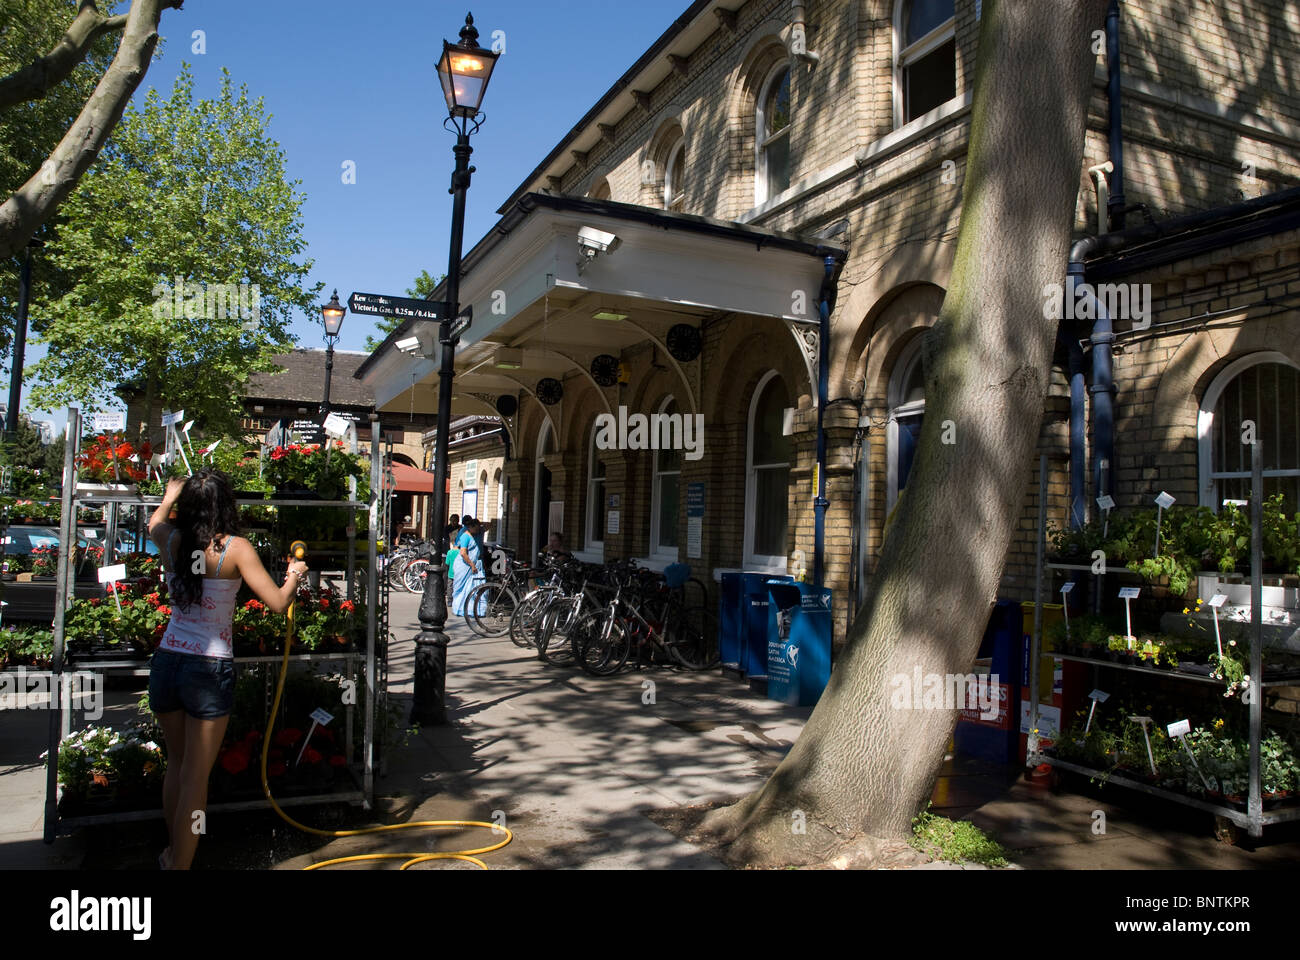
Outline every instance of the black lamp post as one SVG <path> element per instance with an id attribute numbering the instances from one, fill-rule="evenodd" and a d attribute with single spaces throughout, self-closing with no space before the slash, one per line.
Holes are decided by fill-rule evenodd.
<path id="1" fill-rule="evenodd" d="M 320 409 L 322 419 L 330 413 L 330 390 L 333 360 L 333 353 L 334 343 L 339 335 L 346 309 L 338 300 L 338 292 L 336 288 L 330 301 L 322 307 L 322 315 L 327 339 L 326 372 L 324 399 Z"/>
<path id="2" fill-rule="evenodd" d="M 451 337 L 451 323 L 459 313 L 459 287 L 466 194 L 474 169 L 468 162 L 472 150 L 468 140 L 485 118 L 478 112 L 498 55 L 480 47 L 472 16 L 468 14 L 457 45 L 445 41 L 437 69 L 449 112 L 443 125 L 456 132 L 455 165 L 449 192 L 454 196 L 446 290 L 449 312 L 440 322 L 439 338 L 441 358 L 431 522 L 437 547 L 426 581 L 418 614 L 422 631 L 416 639 L 413 704 L 410 722 L 424 725 L 445 723 L 446 635 L 444 631 L 447 616 L 445 555 L 448 549 L 445 527 L 448 447 L 455 345 Z"/>

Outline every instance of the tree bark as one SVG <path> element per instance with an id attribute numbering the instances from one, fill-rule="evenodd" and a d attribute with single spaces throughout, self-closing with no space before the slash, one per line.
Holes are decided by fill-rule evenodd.
<path id="1" fill-rule="evenodd" d="M 1027 471 L 1037 442 L 1057 322 L 1045 318 L 1042 288 L 1064 276 L 1081 172 L 1086 118 L 1094 68 L 1091 32 L 1101 25 L 1107 0 L 984 0 L 960 226 L 951 281 L 939 318 L 925 344 L 926 414 L 906 494 L 883 547 L 874 587 L 820 701 L 793 748 L 763 788 L 731 807 L 710 812 L 701 826 L 738 861 L 759 864 L 826 863 L 838 857 L 869 861 L 885 847 L 909 838 L 912 819 L 928 802 L 958 715 L 956 709 L 904 707 L 895 678 L 904 678 L 910 694 L 916 670 L 924 677 L 967 674 L 976 656 L 1024 498 Z"/>
<path id="2" fill-rule="evenodd" d="M 0 207 L 0 258 L 12 256 L 22 249 L 35 232 L 59 207 L 97 156 L 146 72 L 158 39 L 157 29 L 162 10 L 181 7 L 183 0 L 133 0 L 116 55 L 78 117 L 42 167 Z M 77 19 L 85 13 L 84 5 Z"/>
<path id="3" fill-rule="evenodd" d="M 95 40 L 104 33 L 124 27 L 128 18 L 124 14 L 108 17 L 99 13 L 94 0 L 82 0 L 78 13 L 60 41 L 50 53 L 0 79 L 0 111 L 18 103 L 41 98 L 52 88 L 66 79 L 84 58 Z"/>

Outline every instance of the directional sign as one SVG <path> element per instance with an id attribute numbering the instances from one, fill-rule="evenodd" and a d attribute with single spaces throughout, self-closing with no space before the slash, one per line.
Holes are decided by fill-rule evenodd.
<path id="1" fill-rule="evenodd" d="M 354 313 L 381 316 L 391 316 L 403 319 L 415 319 L 440 321 L 446 318 L 450 312 L 448 304 L 444 302 L 374 294 L 353 292 L 348 300 L 349 309 Z"/>
<path id="2" fill-rule="evenodd" d="M 471 326 L 472 320 L 472 308 L 468 307 L 455 321 L 450 328 L 450 338 L 457 341 L 463 333 Z"/>

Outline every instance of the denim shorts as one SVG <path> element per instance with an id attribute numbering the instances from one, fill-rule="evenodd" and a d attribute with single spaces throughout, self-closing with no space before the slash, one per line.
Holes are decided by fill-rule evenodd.
<path id="1" fill-rule="evenodd" d="M 149 680 L 149 697 L 151 709 L 156 713 L 167 713 L 182 709 L 190 716 L 202 719 L 215 719 L 231 714 L 234 699 L 235 673 L 233 660 L 161 650 L 152 655 Z"/>

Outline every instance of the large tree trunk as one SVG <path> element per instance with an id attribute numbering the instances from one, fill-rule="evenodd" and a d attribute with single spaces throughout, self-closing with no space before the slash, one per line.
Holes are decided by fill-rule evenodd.
<path id="1" fill-rule="evenodd" d="M 100 35 L 124 27 L 128 18 L 124 15 L 105 16 L 99 12 L 94 0 L 82 0 L 77 15 L 55 48 L 46 55 L 0 79 L 0 111 L 18 103 L 43 97 L 54 87 L 67 78 L 87 54 L 92 44 Z"/>
<path id="2" fill-rule="evenodd" d="M 146 72 L 158 39 L 157 29 L 162 10 L 181 7 L 183 0 L 133 0 L 116 55 L 78 117 L 42 167 L 0 206 L 0 258 L 12 256 L 22 249 L 35 232 L 59 207 L 97 156 Z M 22 76 L 8 78 L 15 86 L 11 96 L 21 96 Z M 83 8 L 77 20 L 87 29 L 93 29 Z"/>
<path id="3" fill-rule="evenodd" d="M 819 863 L 838 857 L 869 860 L 881 841 L 903 841 L 910 833 L 911 820 L 928 800 L 958 715 L 954 709 L 904 709 L 895 705 L 893 678 L 914 676 L 966 674 L 971 668 L 996 592 L 1025 491 L 1026 470 L 1035 449 L 1057 323 L 1045 318 L 1042 288 L 1064 276 L 1081 170 L 1086 113 L 1094 67 L 1091 32 L 1100 26 L 1107 0 L 984 0 L 961 221 L 950 288 L 926 347 L 926 415 L 908 487 L 882 551 L 874 588 L 820 701 L 791 751 L 764 787 L 735 806 L 711 812 L 702 830 L 730 844 L 731 856 L 750 863 Z"/>

